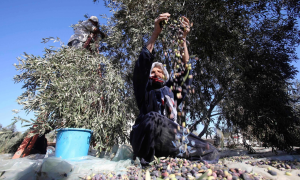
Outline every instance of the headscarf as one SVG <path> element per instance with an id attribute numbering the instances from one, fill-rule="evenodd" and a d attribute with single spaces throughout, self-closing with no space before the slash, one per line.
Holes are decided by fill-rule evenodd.
<path id="1" fill-rule="evenodd" d="M 151 70 L 150 68 L 149 80 L 150 84 L 153 88 L 154 89 L 158 89 L 164 87 L 166 83 L 169 79 L 169 75 L 167 70 L 163 65 L 163 64 L 158 62 L 154 62 L 152 65 Z M 155 76 L 151 76 L 152 69 L 157 66 L 160 67 L 161 70 L 163 70 L 164 77 L 162 78 L 157 77 Z"/>
<path id="2" fill-rule="evenodd" d="M 159 66 L 163 71 L 165 78 L 165 82 L 169 80 L 169 74 L 167 70 L 162 63 L 156 62 L 155 61 L 152 65 L 150 72 L 149 77 L 151 77 L 151 72 L 153 68 Z"/>

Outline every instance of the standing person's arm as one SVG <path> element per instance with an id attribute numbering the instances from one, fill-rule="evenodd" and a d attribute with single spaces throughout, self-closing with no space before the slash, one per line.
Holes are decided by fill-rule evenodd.
<path id="1" fill-rule="evenodd" d="M 83 21 L 81 24 L 83 27 L 84 25 L 85 30 L 91 32 L 92 32 L 98 28 L 89 20 L 85 20 L 87 21 Z"/>

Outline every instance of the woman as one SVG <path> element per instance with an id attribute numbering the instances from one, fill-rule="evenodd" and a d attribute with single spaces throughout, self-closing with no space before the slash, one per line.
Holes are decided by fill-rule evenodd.
<path id="1" fill-rule="evenodd" d="M 99 28 L 98 18 L 95 16 L 91 16 L 88 20 L 81 22 L 75 25 L 74 29 L 74 33 L 70 38 L 68 42 L 68 46 L 78 48 L 85 48 L 91 51 L 92 51 L 90 45 L 92 42 L 96 42 L 98 39 L 98 37 L 100 34 L 102 39 L 106 37 L 107 35 L 100 31 Z M 98 47 L 96 47 L 98 54 Z"/>
<path id="2" fill-rule="evenodd" d="M 219 157 L 217 149 L 215 147 L 191 133 L 186 129 L 178 125 L 176 121 L 177 114 L 176 107 L 176 103 L 174 103 L 174 95 L 169 86 L 168 83 L 170 79 L 168 72 L 162 64 L 157 62 L 153 63 L 155 51 L 153 50 L 155 42 L 162 29 L 159 22 L 167 20 L 171 15 L 168 13 L 164 13 L 159 15 L 159 17 L 155 19 L 154 30 L 151 37 L 144 48 L 142 50 L 138 60 L 136 62 L 134 70 L 133 83 L 135 96 L 140 113 L 139 117 L 137 118 L 130 135 L 130 142 L 133 148 L 135 157 L 140 157 L 142 165 L 148 165 L 154 158 L 154 156 L 160 157 L 161 156 L 181 157 L 193 160 L 197 160 L 206 161 L 212 163 L 217 162 Z M 189 21 L 186 17 L 182 17 L 183 20 L 181 26 L 186 27 L 182 37 L 183 41 L 181 46 L 184 47 L 181 53 L 184 53 L 182 60 L 185 64 L 188 62 L 189 56 L 185 40 L 190 30 L 190 25 Z M 177 105 L 178 107 L 186 95 L 182 93 L 182 98 L 177 99 Z M 191 85 L 191 79 L 187 79 L 184 85 Z"/>

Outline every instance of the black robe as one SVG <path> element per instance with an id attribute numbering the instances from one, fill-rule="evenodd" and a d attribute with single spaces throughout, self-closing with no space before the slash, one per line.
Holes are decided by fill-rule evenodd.
<path id="1" fill-rule="evenodd" d="M 192 133 L 187 133 L 186 129 L 180 126 L 160 113 L 160 107 L 158 107 L 156 96 L 154 91 L 149 87 L 148 82 L 151 67 L 154 57 L 154 52 L 150 53 L 148 49 L 144 47 L 141 52 L 139 58 L 136 62 L 134 70 L 133 81 L 134 91 L 137 104 L 140 111 L 139 117 L 137 118 L 130 134 L 130 142 L 133 148 L 134 154 L 135 156 L 140 158 L 143 165 L 145 165 L 154 160 L 154 156 L 159 157 L 163 156 L 166 157 L 179 157 L 191 160 L 196 160 L 205 161 L 209 163 L 217 163 L 219 158 L 219 153 L 215 147 Z M 189 78 L 185 83 L 190 86 L 191 80 Z M 182 102 L 177 100 L 178 105 Z M 185 96 L 183 93 L 181 101 Z M 185 138 L 181 137 L 185 136 Z"/>

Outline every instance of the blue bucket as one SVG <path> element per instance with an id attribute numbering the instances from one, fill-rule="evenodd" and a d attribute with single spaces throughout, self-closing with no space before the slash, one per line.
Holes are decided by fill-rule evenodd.
<path id="1" fill-rule="evenodd" d="M 93 131 L 88 129 L 76 128 L 66 128 L 64 129 L 58 129 L 57 132 L 56 142 L 55 157 L 59 157 L 60 158 L 69 160 L 79 158 L 77 157 L 87 156 L 88 154 L 89 147 L 91 138 Z"/>

